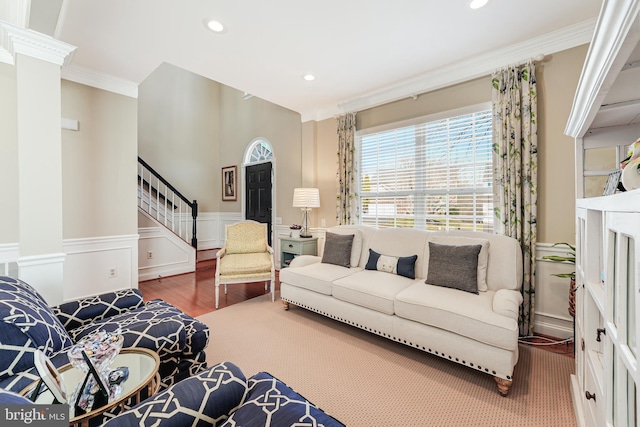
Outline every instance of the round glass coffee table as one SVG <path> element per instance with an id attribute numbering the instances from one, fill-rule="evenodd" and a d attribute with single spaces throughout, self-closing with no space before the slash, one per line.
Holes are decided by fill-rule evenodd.
<path id="1" fill-rule="evenodd" d="M 102 417 L 104 413 L 120 405 L 120 411 L 124 410 L 126 405 L 131 406 L 156 393 L 160 385 L 159 364 L 159 359 L 156 353 L 146 348 L 123 348 L 111 364 L 111 368 L 124 367 L 129 368 L 129 378 L 122 383 L 122 391 L 119 397 L 100 407 L 94 409 L 87 413 L 76 416 L 74 412 L 74 402 L 69 402 L 70 412 L 70 425 L 89 426 L 89 421 L 97 417 Z M 67 397 L 75 390 L 78 384 L 84 380 L 86 374 L 75 368 L 69 363 L 63 366 L 58 370 L 66 389 Z M 44 390 L 38 397 L 34 403 L 50 404 L 55 400 L 49 390 Z M 28 395 L 35 386 L 36 382 L 26 388 L 21 394 Z"/>

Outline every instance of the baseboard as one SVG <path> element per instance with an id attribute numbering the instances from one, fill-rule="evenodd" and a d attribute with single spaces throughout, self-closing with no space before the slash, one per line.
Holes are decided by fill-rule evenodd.
<path id="1" fill-rule="evenodd" d="M 565 318 L 552 314 L 540 312 L 536 312 L 534 319 L 534 332 L 540 334 L 563 339 L 574 338 L 573 320 L 568 320 Z"/>

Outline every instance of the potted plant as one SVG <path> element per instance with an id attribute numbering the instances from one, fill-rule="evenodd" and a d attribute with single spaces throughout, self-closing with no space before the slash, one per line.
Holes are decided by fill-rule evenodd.
<path id="1" fill-rule="evenodd" d="M 575 250 L 575 246 L 565 242 L 560 243 L 554 243 L 551 247 L 564 246 L 568 249 L 566 256 L 552 255 L 543 256 L 542 259 L 565 264 L 575 264 L 576 257 Z M 569 306 L 568 311 L 571 316 L 575 318 L 575 293 L 576 289 L 575 278 L 575 271 L 570 273 L 558 273 L 553 275 L 557 277 L 566 278 L 570 278 L 569 301 Z"/>

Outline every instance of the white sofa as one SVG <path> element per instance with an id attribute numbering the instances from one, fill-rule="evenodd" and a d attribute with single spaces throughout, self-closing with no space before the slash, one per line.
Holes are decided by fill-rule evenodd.
<path id="1" fill-rule="evenodd" d="M 349 260 L 350 267 L 321 262 L 322 256 L 300 256 L 295 258 L 289 267 L 280 271 L 281 296 L 286 309 L 291 304 L 304 308 L 492 375 L 496 381 L 500 394 L 507 395 L 513 380 L 513 371 L 518 358 L 518 314 L 522 299 L 520 292 L 522 277 L 522 253 L 519 243 L 513 238 L 486 233 L 461 231 L 437 232 L 393 228 L 379 229 L 363 226 L 337 226 L 328 230 L 328 234 L 354 235 Z M 455 265 L 459 257 L 448 257 L 452 262 L 438 263 L 439 251 L 444 248 L 433 246 L 432 266 L 429 261 L 430 242 L 434 244 L 447 245 L 446 249 L 457 250 L 451 246 L 482 245 L 477 267 L 478 293 L 425 284 L 427 277 L 435 283 L 437 272 L 443 268 L 452 271 L 471 269 Z M 369 248 L 379 254 L 400 257 L 416 255 L 414 279 L 374 269 L 365 269 L 370 255 Z"/>

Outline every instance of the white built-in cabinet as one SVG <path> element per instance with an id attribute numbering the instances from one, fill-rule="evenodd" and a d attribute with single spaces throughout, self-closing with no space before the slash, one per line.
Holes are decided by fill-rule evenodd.
<path id="1" fill-rule="evenodd" d="M 640 401 L 639 386 L 640 300 L 640 189 L 608 196 L 592 197 L 601 194 L 608 173 L 617 168 L 628 148 L 640 135 L 640 0 L 604 0 L 580 79 L 565 133 L 576 139 L 576 267 L 575 372 L 571 379 L 572 397 L 579 426 L 638 426 Z"/>
<path id="2" fill-rule="evenodd" d="M 577 203 L 577 245 L 576 282 L 578 287 L 576 295 L 576 371 L 572 379 L 573 397 L 580 424 L 588 426 L 638 426 L 638 406 L 640 402 L 637 387 L 640 382 L 638 344 L 640 340 L 640 316 L 635 315 L 640 307 L 640 281 L 638 277 L 640 257 L 640 189 L 631 192 L 602 197 L 580 199 Z"/>

